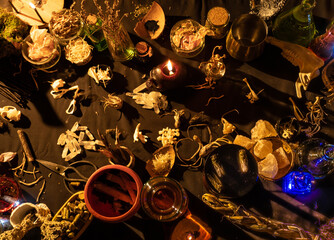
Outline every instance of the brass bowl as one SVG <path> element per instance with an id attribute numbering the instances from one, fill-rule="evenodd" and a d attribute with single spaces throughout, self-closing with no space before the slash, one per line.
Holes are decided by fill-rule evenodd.
<path id="1" fill-rule="evenodd" d="M 275 177 L 272 178 L 262 175 L 260 171 L 259 172 L 259 177 L 266 180 L 273 181 L 279 180 L 287 174 L 288 174 L 291 169 L 294 165 L 294 163 L 295 155 L 293 150 L 289 144 L 286 141 L 279 137 L 270 137 L 266 138 L 262 138 L 265 140 L 269 140 L 273 145 L 273 152 L 277 149 L 281 147 L 282 147 L 290 163 L 288 166 L 281 168 L 278 165 L 278 171 L 275 176 Z M 262 160 L 257 158 L 254 154 L 254 146 L 251 150 L 251 152 L 254 156 L 254 157 L 258 162 Z"/>
<path id="2" fill-rule="evenodd" d="M 153 155 L 152 159 L 148 160 L 146 164 L 146 169 L 151 177 L 159 176 L 163 176 L 167 177 L 173 166 L 175 161 L 175 153 L 173 145 L 166 145 L 156 150 L 153 154 Z M 161 170 L 157 170 L 154 166 L 153 160 L 154 161 L 160 161 L 161 164 L 164 164 L 161 162 L 165 161 L 166 162 L 166 166 L 162 169 Z"/>

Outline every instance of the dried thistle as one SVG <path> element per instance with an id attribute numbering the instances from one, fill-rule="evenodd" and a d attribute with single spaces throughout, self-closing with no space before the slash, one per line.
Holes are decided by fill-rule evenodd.
<path id="1" fill-rule="evenodd" d="M 122 108 L 123 104 L 123 100 L 119 97 L 112 94 L 108 94 L 108 98 L 104 97 L 104 99 L 100 101 L 103 102 L 104 110 L 109 106 L 110 107 L 114 108 L 118 110 Z"/>

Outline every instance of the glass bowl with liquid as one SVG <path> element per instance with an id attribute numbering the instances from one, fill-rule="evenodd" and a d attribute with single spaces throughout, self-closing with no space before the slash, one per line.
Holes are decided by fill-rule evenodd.
<path id="1" fill-rule="evenodd" d="M 144 184 L 141 193 L 141 204 L 142 208 L 147 215 L 153 219 L 163 222 L 173 221 L 180 217 L 187 211 L 188 207 L 188 197 L 183 187 L 175 180 L 171 178 L 162 176 L 158 176 L 150 179 L 149 181 Z"/>

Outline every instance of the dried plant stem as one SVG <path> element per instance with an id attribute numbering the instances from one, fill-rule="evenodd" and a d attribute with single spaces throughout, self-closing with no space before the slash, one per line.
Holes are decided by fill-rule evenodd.
<path id="1" fill-rule="evenodd" d="M 39 178 L 32 182 L 28 183 L 27 183 L 24 181 L 19 181 L 20 184 L 27 186 L 33 186 L 38 183 L 38 182 L 44 178 L 45 177 L 41 176 Z"/>
<path id="2" fill-rule="evenodd" d="M 37 196 L 36 200 L 37 204 L 40 200 L 40 198 L 45 188 L 46 182 L 45 178 L 41 187 Z"/>

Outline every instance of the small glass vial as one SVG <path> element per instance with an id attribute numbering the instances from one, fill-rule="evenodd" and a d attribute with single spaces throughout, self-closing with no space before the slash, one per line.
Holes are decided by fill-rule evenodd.
<path id="1" fill-rule="evenodd" d="M 221 7 L 215 7 L 211 9 L 210 9 L 208 13 L 205 25 L 208 29 L 212 30 L 212 33 L 208 33 L 208 35 L 216 39 L 220 39 L 226 36 L 228 29 L 228 25 L 230 18 L 230 14 L 225 8 Z"/>

